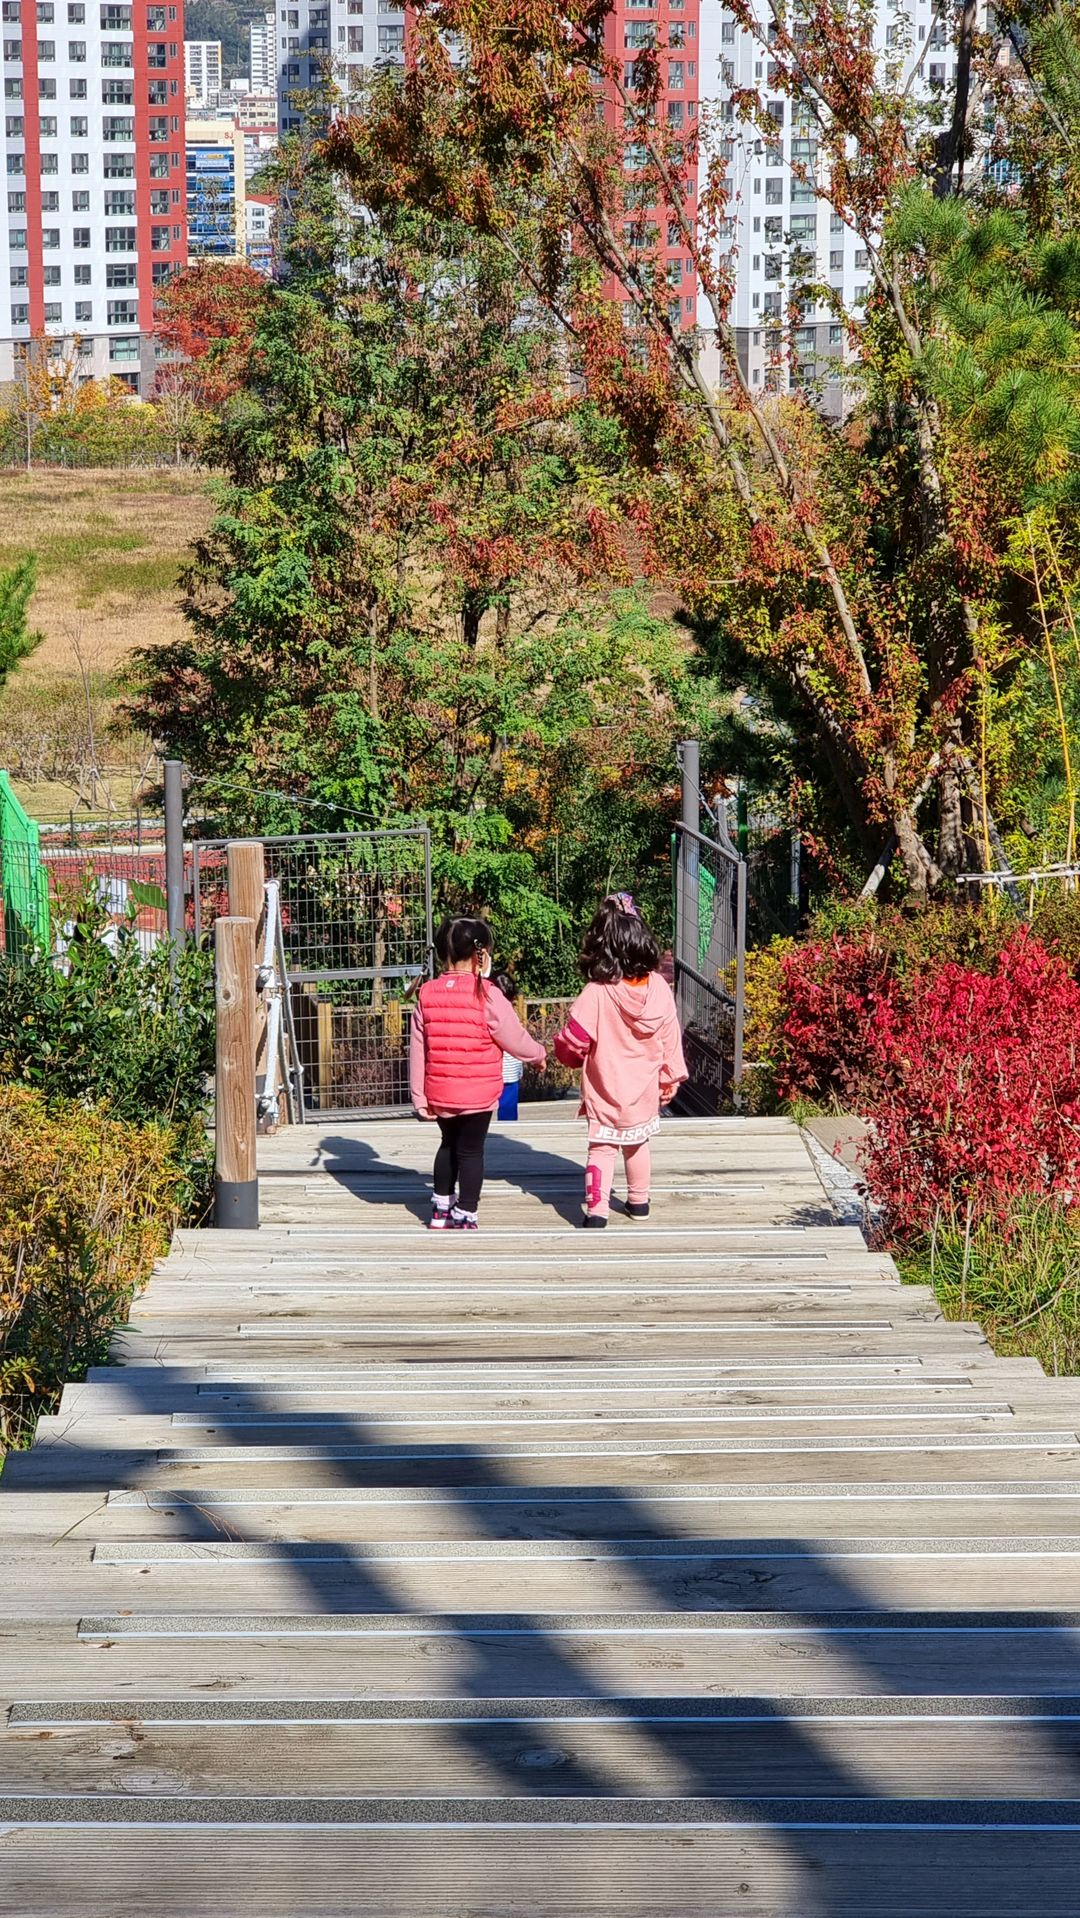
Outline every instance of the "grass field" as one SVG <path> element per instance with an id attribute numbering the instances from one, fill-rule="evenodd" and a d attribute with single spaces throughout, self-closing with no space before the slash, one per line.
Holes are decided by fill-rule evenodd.
<path id="1" fill-rule="evenodd" d="M 45 638 L 24 669 L 27 673 L 67 675 L 78 671 L 78 653 L 93 672 L 112 674 L 136 645 L 155 644 L 178 635 L 183 627 L 176 594 L 177 575 L 190 541 L 208 525 L 212 509 L 205 476 L 182 472 L 129 472 L 117 468 L 79 471 L 0 472 L 0 566 L 31 552 L 38 558 L 38 585 L 30 616 Z"/>
<path id="2" fill-rule="evenodd" d="M 111 804 L 126 809 L 145 774 L 149 742 L 114 731 L 113 718 L 125 660 L 137 646 L 160 644 L 183 633 L 176 582 L 191 541 L 208 525 L 213 511 L 205 475 L 182 472 L 134 472 L 117 469 L 17 472 L 0 469 L 0 567 L 33 552 L 38 565 L 38 584 L 31 606 L 31 622 L 44 639 L 0 694 L 0 765 L 13 773 L 17 793 L 39 818 Z"/>

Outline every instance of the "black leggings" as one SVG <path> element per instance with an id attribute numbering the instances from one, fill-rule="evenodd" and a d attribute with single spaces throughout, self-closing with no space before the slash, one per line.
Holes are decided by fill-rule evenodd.
<path id="1" fill-rule="evenodd" d="M 434 1170 L 434 1191 L 444 1196 L 456 1190 L 459 1209 L 472 1214 L 477 1211 L 483 1183 L 485 1142 L 492 1118 L 491 1110 L 438 1118 L 441 1142 L 436 1155 Z"/>

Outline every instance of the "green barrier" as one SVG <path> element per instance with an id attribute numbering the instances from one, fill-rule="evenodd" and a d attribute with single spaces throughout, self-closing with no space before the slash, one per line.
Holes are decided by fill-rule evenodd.
<path id="1" fill-rule="evenodd" d="M 50 947 L 50 917 L 47 873 L 41 861 L 39 827 L 28 815 L 12 790 L 9 776 L 0 770 L 0 890 L 3 898 L 5 951 L 10 958 L 38 946 L 47 951 Z"/>

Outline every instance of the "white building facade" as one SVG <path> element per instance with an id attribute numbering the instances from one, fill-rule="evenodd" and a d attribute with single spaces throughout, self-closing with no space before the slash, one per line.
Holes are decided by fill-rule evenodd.
<path id="1" fill-rule="evenodd" d="M 251 92 L 257 94 L 277 94 L 277 41 L 275 12 L 268 11 L 249 23 L 249 75 Z"/>
<path id="2" fill-rule="evenodd" d="M 277 82 L 280 128 L 283 133 L 298 129 L 302 118 L 294 96 L 320 87 L 328 74 L 345 93 L 355 92 L 362 83 L 364 69 L 381 64 L 403 64 L 405 55 L 406 18 L 404 0 L 298 0 L 296 5 L 281 5 L 277 11 Z"/>
<path id="3" fill-rule="evenodd" d="M 223 52 L 221 41 L 197 40 L 184 40 L 186 92 L 187 105 L 204 108 L 215 103 L 223 88 Z"/>
<path id="4" fill-rule="evenodd" d="M 825 411 L 836 415 L 843 407 L 842 365 L 851 356 L 843 325 L 831 304 L 822 301 L 801 312 L 793 337 L 787 330 L 792 287 L 810 281 L 829 287 L 842 311 L 857 314 L 871 286 L 871 265 L 865 242 L 836 216 L 814 187 L 818 166 L 817 126 L 811 117 L 800 123 L 798 106 L 778 88 L 771 92 L 767 40 L 771 12 L 767 0 L 755 0 L 755 12 L 762 25 L 761 39 L 740 27 L 721 0 L 700 0 L 701 96 L 711 104 L 713 144 L 725 137 L 729 161 L 730 244 L 734 254 L 734 296 L 731 309 L 739 357 L 752 391 L 785 388 L 798 379 L 816 384 Z M 956 48 L 935 0 L 877 0 L 875 41 L 882 65 L 894 60 L 905 80 L 926 49 L 916 91 L 928 96 L 951 85 L 956 75 Z M 739 124 L 732 109 L 732 94 L 746 88 L 764 99 L 777 128 L 774 140 L 765 140 L 758 125 Z M 697 316 L 704 335 L 713 335 L 713 317 L 702 295 Z M 719 373 L 718 358 L 705 347 L 710 370 Z"/>

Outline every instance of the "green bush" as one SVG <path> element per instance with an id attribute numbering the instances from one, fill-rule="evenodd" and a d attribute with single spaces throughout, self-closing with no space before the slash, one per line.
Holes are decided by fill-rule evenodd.
<path id="1" fill-rule="evenodd" d="M 70 1100 L 50 1100 L 28 1087 L 0 1086 L 0 1403 L 0 1436 L 7 1445 L 25 1438 L 38 1411 L 47 1410 L 64 1383 L 106 1359 L 110 1337 L 166 1246 L 185 1204 L 189 1173 L 176 1154 L 176 1139 L 166 1126 L 124 1124 L 98 1109 Z"/>
<path id="2" fill-rule="evenodd" d="M 113 1119 L 137 1126 L 152 1123 L 170 1128 L 188 1176 L 187 1207 L 196 1209 L 209 1177 L 205 1124 L 214 1054 L 214 1022 L 211 956 L 190 944 L 177 956 L 174 973 L 171 951 L 163 944 L 143 955 L 132 922 L 114 927 L 92 889 L 72 904 L 70 938 L 62 958 L 40 951 L 14 959 L 0 959 L 0 1078 L 37 1089 L 51 1102 L 73 1100 L 105 1108 Z"/>

